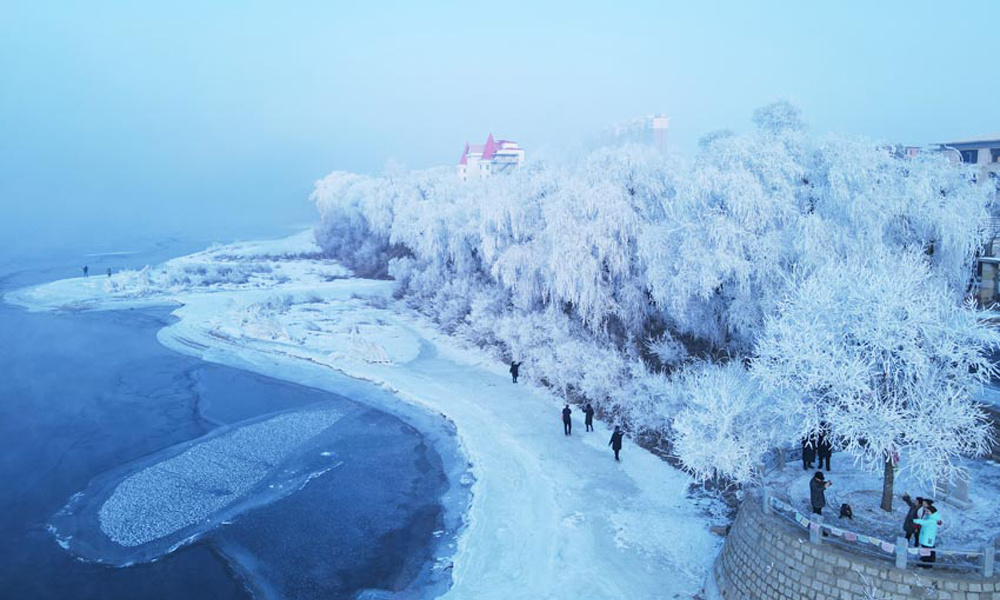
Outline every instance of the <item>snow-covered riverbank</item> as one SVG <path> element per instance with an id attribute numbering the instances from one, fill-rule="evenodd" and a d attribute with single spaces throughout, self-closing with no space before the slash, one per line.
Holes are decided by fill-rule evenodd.
<path id="1" fill-rule="evenodd" d="M 454 558 L 454 583 L 447 598 L 689 598 L 700 589 L 720 542 L 709 534 L 705 508 L 687 496 L 690 478 L 632 444 L 626 444 L 622 463 L 615 463 L 607 444 L 610 432 L 599 423 L 595 433 L 584 433 L 580 412 L 575 413 L 574 436 L 564 437 L 560 421 L 561 400 L 531 381 L 531 364 L 524 365 L 522 383 L 512 384 L 503 364 L 479 349 L 466 347 L 392 300 L 392 282 L 354 279 L 339 264 L 320 258 L 308 232 L 282 240 L 219 247 L 143 271 L 59 281 L 9 293 L 6 300 L 37 310 L 92 310 L 176 302 L 178 320 L 157 335 L 166 346 L 205 359 L 320 388 L 333 369 L 378 383 L 406 401 L 445 415 L 453 422 L 476 479 L 466 525 Z"/>

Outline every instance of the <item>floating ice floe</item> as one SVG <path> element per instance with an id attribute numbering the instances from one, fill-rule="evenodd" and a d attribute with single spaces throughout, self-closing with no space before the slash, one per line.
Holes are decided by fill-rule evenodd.
<path id="1" fill-rule="evenodd" d="M 221 429 L 197 440 L 173 447 L 97 479 L 55 516 L 53 531 L 61 545 L 91 560 L 116 564 L 153 560 L 195 540 L 204 532 L 228 521 L 244 510 L 271 502 L 300 488 L 310 480 L 343 463 L 332 464 L 328 453 L 319 451 L 324 432 L 342 418 L 343 410 L 325 406 L 288 412 Z"/>

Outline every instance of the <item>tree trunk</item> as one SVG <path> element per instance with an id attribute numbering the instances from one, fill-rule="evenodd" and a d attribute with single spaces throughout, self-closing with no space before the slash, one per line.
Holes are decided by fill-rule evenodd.
<path id="1" fill-rule="evenodd" d="M 881 502 L 880 508 L 887 512 L 892 512 L 892 503 L 894 479 L 894 470 L 891 458 L 886 458 L 884 465 L 883 486 Z"/>

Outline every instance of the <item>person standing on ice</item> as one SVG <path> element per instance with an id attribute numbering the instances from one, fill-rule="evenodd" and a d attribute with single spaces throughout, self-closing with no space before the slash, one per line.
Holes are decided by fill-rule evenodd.
<path id="1" fill-rule="evenodd" d="M 613 433 L 610 439 L 609 444 L 614 452 L 616 461 L 620 461 L 619 453 L 622 447 L 622 442 L 624 434 L 619 425 L 616 425 Z"/>
<path id="2" fill-rule="evenodd" d="M 908 494 L 903 494 L 902 499 L 908 505 L 909 509 L 903 525 L 903 530 L 908 544 L 911 538 L 913 538 L 914 546 L 919 546 L 919 527 L 914 521 L 918 518 L 918 514 L 923 506 L 924 499 L 917 496 L 914 502 Z"/>
<path id="3" fill-rule="evenodd" d="M 512 376 L 513 381 L 516 385 L 517 381 L 519 372 L 519 368 L 523 363 L 523 361 L 520 362 L 514 361 L 511 364 L 509 371 Z"/>
<path id="4" fill-rule="evenodd" d="M 589 402 L 585 407 L 584 411 L 585 415 L 585 425 L 586 431 L 591 432 L 594 430 L 593 425 L 594 410 Z"/>
<path id="5" fill-rule="evenodd" d="M 562 411 L 562 419 L 564 426 L 564 435 L 571 435 L 572 424 L 571 417 L 571 410 L 567 403 Z"/>
<path id="6" fill-rule="evenodd" d="M 90 268 L 86 265 L 84 265 L 82 269 L 85 277 L 88 277 L 89 269 Z"/>
<path id="7" fill-rule="evenodd" d="M 826 488 L 833 484 L 825 479 L 822 471 L 816 471 L 815 475 L 810 481 L 810 497 L 812 509 L 814 514 L 822 515 L 822 508 L 826 506 L 825 493 Z"/>

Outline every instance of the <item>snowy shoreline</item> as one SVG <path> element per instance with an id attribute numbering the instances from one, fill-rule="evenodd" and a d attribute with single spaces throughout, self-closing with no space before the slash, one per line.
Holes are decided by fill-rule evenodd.
<path id="1" fill-rule="evenodd" d="M 103 277 L 69 279 L 11 292 L 4 299 L 32 310 L 96 310 L 174 304 L 177 321 L 159 331 L 156 338 L 167 347 L 206 360 L 325 390 L 331 370 L 381 386 L 405 402 L 451 420 L 475 478 L 464 529 L 459 533 L 449 598 L 571 597 L 632 598 L 690 597 L 699 591 L 721 542 L 709 534 L 704 509 L 686 495 L 691 479 L 641 448 L 627 444 L 621 465 L 615 464 L 605 446 L 609 431 L 600 423 L 595 433 L 584 433 L 577 413 L 578 434 L 565 439 L 557 420 L 561 400 L 530 382 L 530 364 L 525 367 L 528 382 L 512 385 L 503 365 L 479 349 L 466 347 L 392 300 L 392 282 L 354 279 L 338 264 L 320 258 L 308 232 L 280 240 L 228 245 L 170 261 L 161 267 Z"/>

